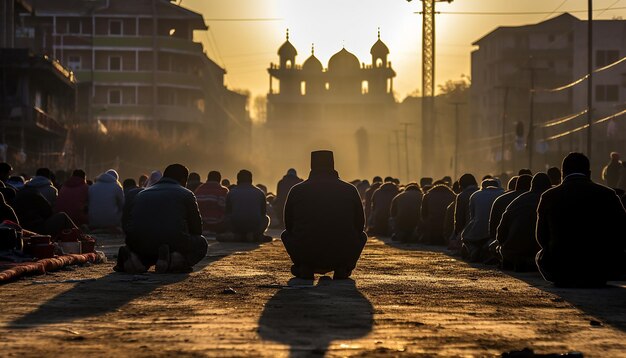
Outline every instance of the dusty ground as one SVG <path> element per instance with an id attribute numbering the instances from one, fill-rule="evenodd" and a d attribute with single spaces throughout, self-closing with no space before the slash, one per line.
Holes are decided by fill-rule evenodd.
<path id="1" fill-rule="evenodd" d="M 288 258 L 279 240 L 261 245 L 211 243 L 209 255 L 192 274 L 184 275 L 126 275 L 112 272 L 113 262 L 29 278 L 0 287 L 0 356 L 139 356 L 323 356 L 499 356 L 502 352 L 529 347 L 541 353 L 583 352 L 586 357 L 626 357 L 626 288 L 623 282 L 614 284 L 609 288 L 583 291 L 551 288 L 535 274 L 506 274 L 485 266 L 472 266 L 446 255 L 442 250 L 430 247 L 397 245 L 381 239 L 370 239 L 354 276 L 354 281 L 319 280 L 314 283 L 290 279 Z M 109 253 L 115 252 L 120 240 L 106 239 L 102 248 Z M 237 293 L 224 293 L 230 287 Z"/>

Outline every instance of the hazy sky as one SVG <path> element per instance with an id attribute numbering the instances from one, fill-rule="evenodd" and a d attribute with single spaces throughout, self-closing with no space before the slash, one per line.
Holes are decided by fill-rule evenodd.
<path id="1" fill-rule="evenodd" d="M 421 10 L 421 1 L 391 0 L 182 0 L 181 5 L 202 13 L 211 30 L 196 33 L 196 40 L 203 42 L 210 57 L 227 69 L 226 83 L 231 89 L 249 89 L 253 96 L 267 94 L 269 87 L 267 68 L 271 62 L 278 62 L 277 49 L 285 40 L 285 29 L 289 28 L 291 41 L 298 50 L 296 61 L 299 65 L 310 55 L 311 43 L 315 43 L 315 54 L 326 67 L 329 58 L 344 46 L 363 62 L 371 63 L 369 51 L 377 36 L 377 27 L 381 28 L 381 38 L 390 49 L 390 60 L 397 73 L 394 83 L 397 99 L 401 100 L 409 93 L 421 87 L 421 15 L 414 13 Z M 587 0 L 456 0 L 450 4 L 446 2 L 437 3 L 436 9 L 442 13 L 436 16 L 436 83 L 440 84 L 450 79 L 459 79 L 462 74 L 470 75 L 470 61 L 471 43 L 499 26 L 511 26 L 535 23 L 567 11 L 580 18 L 586 18 Z M 626 15 L 626 0 L 594 0 L 594 9 L 612 8 L 606 11 L 596 10 L 595 16 L 606 19 Z M 541 14 L 500 15 L 449 14 L 444 12 L 545 12 Z M 273 19 L 270 21 L 219 21 L 215 19 Z"/>

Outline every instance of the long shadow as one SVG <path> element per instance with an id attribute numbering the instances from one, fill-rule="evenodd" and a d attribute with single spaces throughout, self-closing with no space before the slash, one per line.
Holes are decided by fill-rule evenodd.
<path id="1" fill-rule="evenodd" d="M 545 281 L 538 272 L 519 273 L 514 271 L 498 270 L 504 274 L 525 282 L 531 286 L 557 296 L 553 301 L 557 305 L 560 301 L 566 302 L 601 322 L 626 332 L 626 281 L 609 282 L 606 287 L 594 289 L 563 288 L 555 287 L 552 283 Z M 420 244 L 406 244 L 394 241 L 388 237 L 377 238 L 389 246 L 403 250 L 418 251 L 426 251 L 443 253 L 462 261 L 460 257 L 452 256 L 445 247 Z M 465 262 L 477 270 L 497 270 L 496 266 Z"/>
<path id="2" fill-rule="evenodd" d="M 365 336 L 372 330 L 373 322 L 373 308 L 370 302 L 357 289 L 353 280 L 330 281 L 321 281 L 315 286 L 301 286 L 303 280 L 297 279 L 291 279 L 287 287 L 282 288 L 266 303 L 265 308 L 259 321 L 259 334 L 264 339 L 290 345 L 290 357 L 301 356 L 324 355 L 332 342 L 336 340 L 346 340 L 359 338 Z M 312 284 L 311 280 L 303 282 Z"/>
<path id="3" fill-rule="evenodd" d="M 130 302 L 151 292 L 160 287 L 172 284 L 186 280 L 191 275 L 187 274 L 160 274 L 150 273 L 137 275 L 112 272 L 92 281 L 82 281 L 76 284 L 70 289 L 59 294 L 45 302 L 35 310 L 11 322 L 6 327 L 12 329 L 26 329 L 36 326 L 66 322 L 84 318 L 92 318 L 114 311 Z M 207 266 L 228 256 L 236 253 L 256 250 L 260 244 L 246 243 L 219 243 L 210 241 L 208 255 L 193 268 L 195 272 L 203 270 Z"/>

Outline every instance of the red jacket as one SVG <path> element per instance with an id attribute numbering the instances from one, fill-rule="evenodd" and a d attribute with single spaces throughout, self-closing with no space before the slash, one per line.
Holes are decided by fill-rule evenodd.
<path id="1" fill-rule="evenodd" d="M 88 218 L 86 210 L 88 202 L 88 186 L 83 178 L 71 176 L 62 187 L 55 202 L 54 208 L 54 212 L 65 212 L 77 225 L 88 224 Z"/>
<path id="2" fill-rule="evenodd" d="M 224 220 L 226 197 L 229 190 L 217 182 L 208 182 L 199 186 L 195 191 L 196 196 L 203 223 L 205 225 L 212 225 L 220 223 Z"/>

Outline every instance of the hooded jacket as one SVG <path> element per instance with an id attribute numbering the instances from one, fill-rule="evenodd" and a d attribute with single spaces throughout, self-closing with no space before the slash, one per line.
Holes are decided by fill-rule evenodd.
<path id="1" fill-rule="evenodd" d="M 450 204 L 454 202 L 456 196 L 450 188 L 444 185 L 436 185 L 429 190 L 424 197 L 421 210 L 422 222 L 422 226 L 421 230 L 423 242 L 433 244 L 444 244 L 447 238 L 444 235 L 444 227 L 447 209 Z"/>
<path id="2" fill-rule="evenodd" d="M 58 193 L 57 189 L 53 185 L 51 181 L 47 178 L 42 176 L 35 176 L 25 184 L 25 187 L 29 187 L 34 188 L 49 202 L 51 206 L 54 206 Z"/>
<path id="3" fill-rule="evenodd" d="M 72 220 L 76 225 L 88 224 L 88 220 L 87 209 L 89 193 L 89 187 L 84 179 L 76 176 L 71 176 L 64 184 L 60 191 L 54 206 L 54 212 L 65 212 Z"/>
<path id="4" fill-rule="evenodd" d="M 398 193 L 398 187 L 393 183 L 387 182 L 374 192 L 372 198 L 371 211 L 372 219 L 370 229 L 372 233 L 382 235 L 389 235 L 389 222 L 391 202 Z"/>
<path id="5" fill-rule="evenodd" d="M 542 173 L 537 173 L 532 182 L 531 190 L 522 194 L 512 201 L 507 207 L 497 228 L 497 233 L 496 238 L 503 260 L 513 263 L 523 263 L 532 262 L 539 250 L 539 246 L 536 240 L 535 235 L 537 216 L 537 209 L 542 193 L 549 189 L 551 185 L 549 177 Z"/>
<path id="6" fill-rule="evenodd" d="M 89 223 L 90 227 L 95 228 L 117 227 L 121 226 L 121 219 L 124 203 L 124 195 L 122 187 L 115 177 L 107 173 L 104 173 L 97 178 L 95 183 L 89 187 L 88 212 Z"/>
<path id="7" fill-rule="evenodd" d="M 393 199 L 391 203 L 390 216 L 394 219 L 394 223 L 396 231 L 412 231 L 417 227 L 419 222 L 423 196 L 418 187 L 412 187 L 397 195 Z"/>
<path id="8" fill-rule="evenodd" d="M 496 198 L 503 193 L 503 189 L 499 187 L 488 186 L 476 192 L 470 197 L 469 206 L 469 221 L 462 233 L 462 240 L 465 241 L 474 242 L 484 240 L 489 238 L 489 222 L 492 205 Z"/>

